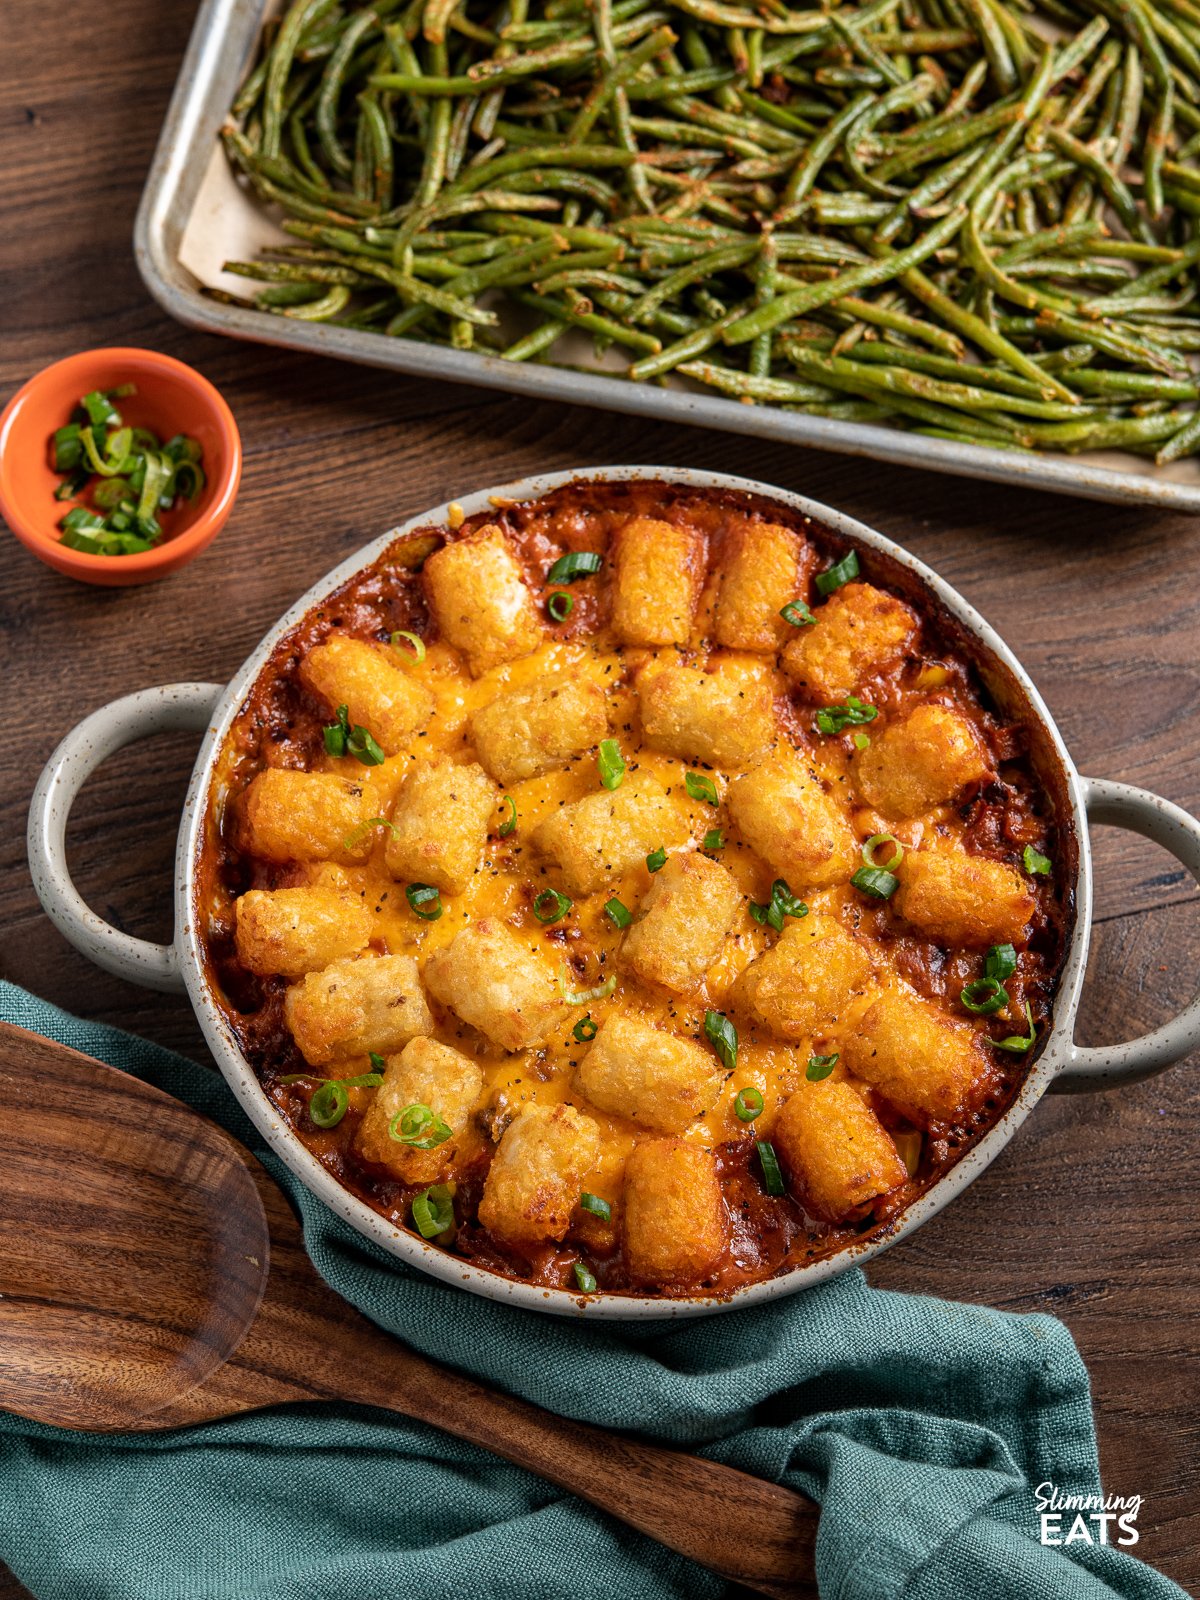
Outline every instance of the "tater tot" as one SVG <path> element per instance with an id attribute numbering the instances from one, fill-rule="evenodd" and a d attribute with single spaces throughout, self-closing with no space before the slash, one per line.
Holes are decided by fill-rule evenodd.
<path id="1" fill-rule="evenodd" d="M 318 1067 L 344 1057 L 372 1053 L 386 1055 L 401 1049 L 411 1038 L 433 1032 L 433 1020 L 420 982 L 416 960 L 407 955 L 368 955 L 335 961 L 321 971 L 309 974 L 287 991 L 284 1002 L 285 1021 L 307 1063 Z"/>
<path id="2" fill-rule="evenodd" d="M 933 1003 L 913 994 L 898 991 L 883 993 L 866 1011 L 855 1029 L 847 1033 L 842 1046 L 843 1063 L 850 1072 L 872 1086 L 892 1104 L 918 1122 L 955 1120 L 977 1099 L 991 1078 L 992 1070 L 984 1055 L 979 1036 L 970 1025 L 952 1017 Z"/>
<path id="3" fill-rule="evenodd" d="M 401 750 L 414 732 L 426 725 L 435 707 L 432 693 L 400 668 L 380 646 L 342 634 L 334 634 L 303 656 L 298 672 L 303 682 L 333 709 L 345 703 L 350 723 L 364 725 L 389 756 Z"/>
<path id="4" fill-rule="evenodd" d="M 636 1017 L 618 1013 L 609 1017 L 602 1025 L 578 1067 L 577 1080 L 582 1095 L 603 1110 L 619 1114 L 640 1125 L 661 1132 L 680 1132 L 715 1104 L 726 1073 L 716 1054 L 692 1040 L 671 1034 Z"/>
<path id="5" fill-rule="evenodd" d="M 271 891 L 249 890 L 236 901 L 235 941 L 238 957 L 247 969 L 257 974 L 297 978 L 361 951 L 370 940 L 372 926 L 369 908 L 361 896 L 329 887 L 293 887 Z"/>
<path id="6" fill-rule="evenodd" d="M 649 646 L 685 643 L 689 637 L 704 575 L 706 542 L 696 530 L 636 515 L 618 530 L 612 545 L 613 589 L 613 625 L 619 638 L 626 644 Z"/>
<path id="7" fill-rule="evenodd" d="M 386 1168 L 397 1180 L 410 1184 L 429 1184 L 440 1180 L 452 1164 L 471 1113 L 483 1089 L 483 1074 L 475 1063 L 455 1049 L 427 1037 L 412 1038 L 400 1053 L 387 1058 L 384 1078 L 355 1133 L 354 1148 L 360 1159 Z M 418 1149 L 393 1136 L 390 1130 L 394 1119 L 413 1104 L 428 1107 L 450 1130 L 450 1137 L 429 1150 Z M 417 1136 L 429 1137 L 428 1129 Z"/>
<path id="8" fill-rule="evenodd" d="M 478 869 L 486 841 L 489 823 L 499 800 L 499 790 L 479 765 L 442 759 L 412 766 L 395 803 L 385 850 L 386 865 L 393 878 L 430 884 L 449 893 L 462 893 Z"/>
<path id="9" fill-rule="evenodd" d="M 677 991 L 691 987 L 716 960 L 741 904 L 741 894 L 731 873 L 719 863 L 696 851 L 674 855 L 655 876 L 642 905 L 643 916 L 626 933 L 621 952 L 622 964 L 643 979 Z"/>
<path id="10" fill-rule="evenodd" d="M 866 802 L 885 814 L 898 819 L 914 817 L 955 798 L 965 789 L 984 783 L 993 771 L 988 754 L 972 723 L 957 711 L 939 704 L 925 704 L 917 706 L 904 720 L 886 726 L 877 734 L 873 733 L 871 745 L 858 755 L 853 767 L 855 783 Z"/>
<path id="11" fill-rule="evenodd" d="M 479 1223 L 497 1238 L 517 1251 L 530 1249 L 547 1240 L 560 1240 L 567 1232 L 585 1177 L 600 1155 L 601 1139 L 597 1123 L 568 1103 L 555 1105 L 527 1104 L 505 1131 L 488 1171 L 478 1209 Z"/>
<path id="12" fill-rule="evenodd" d="M 429 956 L 423 976 L 431 993 L 461 1019 L 510 1053 L 543 1045 L 567 1026 L 573 1012 L 563 1001 L 557 972 L 548 964 L 541 949 L 518 937 L 506 924 L 493 918 L 481 918 L 461 930 L 449 945 Z"/>
<path id="13" fill-rule="evenodd" d="M 789 1096 L 776 1119 L 770 1138 L 790 1178 L 792 1188 L 812 1214 L 829 1222 L 839 1222 L 873 1200 L 892 1191 L 907 1179 L 908 1172 L 890 1136 L 858 1092 L 846 1082 L 830 1078 L 814 1083 L 805 1082 Z"/>
<path id="14" fill-rule="evenodd" d="M 530 838 L 534 848 L 556 865 L 564 890 L 577 897 L 597 892 L 613 879 L 634 866 L 659 846 L 669 848 L 681 844 L 688 835 L 688 823 L 675 801 L 668 796 L 660 783 L 648 774 L 627 777 L 616 791 L 603 790 L 563 805 L 535 828 Z"/>
<path id="15" fill-rule="evenodd" d="M 550 679 L 528 688 L 505 692 L 471 717 L 471 734 L 482 765 L 500 784 L 507 786 L 569 764 L 573 758 L 597 745 L 608 733 L 608 718 L 604 693 L 597 684 L 563 677 Z"/>
<path id="16" fill-rule="evenodd" d="M 909 606 L 891 595 L 866 583 L 850 583 L 839 589 L 815 611 L 816 623 L 794 630 L 781 658 L 786 673 L 811 699 L 826 702 L 841 702 L 859 687 L 865 679 L 894 660 L 912 640 L 919 624 Z"/>
<path id="17" fill-rule="evenodd" d="M 873 971 L 868 951 L 833 917 L 812 913 L 801 919 L 788 919 L 779 941 L 746 966 L 733 989 L 734 1000 L 772 1032 L 784 1038 L 799 1039 L 822 1033 L 842 1019 L 848 1004 L 866 989 Z"/>
<path id="18" fill-rule="evenodd" d="M 860 863 L 858 847 L 845 812 L 821 785 L 820 779 L 801 754 L 790 746 L 780 745 L 759 764 L 730 784 L 726 798 L 731 817 L 748 844 L 796 891 L 827 887 L 848 879 Z"/>
<path id="19" fill-rule="evenodd" d="M 718 643 L 729 648 L 760 652 L 773 652 L 795 631 L 779 613 L 790 601 L 807 599 L 809 573 L 813 560 L 811 548 L 796 532 L 777 524 L 742 520 L 727 539 L 716 611 L 715 637 Z"/>
<path id="20" fill-rule="evenodd" d="M 891 902 L 898 916 L 943 944 L 984 948 L 994 944 L 1022 941 L 1037 902 L 1022 875 L 1004 863 L 961 851 L 930 852 L 909 850 L 897 874 L 900 884 Z"/>
<path id="21" fill-rule="evenodd" d="M 650 747 L 666 753 L 728 769 L 742 769 L 762 757 L 773 741 L 775 726 L 773 695 L 770 684 L 724 664 L 709 672 L 686 666 L 652 667 L 638 676 L 637 688 L 645 741 Z"/>
<path id="22" fill-rule="evenodd" d="M 274 862 L 325 860 L 347 863 L 362 860 L 370 853 L 373 837 L 366 837 L 348 847 L 345 840 L 355 838 L 363 822 L 371 815 L 374 799 L 367 785 L 329 773 L 311 773 L 293 769 L 269 768 L 256 775 L 243 794 L 239 803 L 241 844 L 249 853 Z"/>
<path id="23" fill-rule="evenodd" d="M 501 529 L 490 524 L 459 540 L 448 544 L 428 558 L 423 569 L 425 592 L 443 638 L 466 654 L 471 672 L 476 676 L 501 663 L 530 654 L 543 641 L 544 634 L 531 593 Z"/>
<path id="24" fill-rule="evenodd" d="M 728 1219 L 714 1156 L 709 1151 L 676 1138 L 640 1139 L 628 1159 L 625 1172 L 623 1226 L 625 1259 L 632 1279 L 646 1285 L 691 1285 L 702 1281 L 713 1272 L 728 1246 Z"/>

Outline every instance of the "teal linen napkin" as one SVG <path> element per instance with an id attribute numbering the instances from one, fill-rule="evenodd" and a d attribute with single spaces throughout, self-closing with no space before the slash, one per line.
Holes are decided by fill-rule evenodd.
<path id="1" fill-rule="evenodd" d="M 405 1269 L 337 1220 L 268 1153 L 216 1073 L 141 1039 L 74 1017 L 0 982 L 0 1016 L 134 1073 L 212 1117 L 255 1151 L 296 1204 L 313 1261 L 330 1284 L 371 1318 L 434 1357 L 562 1414 L 688 1446 L 819 1499 L 818 1580 L 824 1600 L 1178 1600 L 1179 1587 L 1115 1546 L 1042 1547 L 1033 1487 L 1051 1481 L 1062 1495 L 1101 1493 L 1086 1370 L 1065 1327 L 1055 1320 L 872 1290 L 860 1272 L 768 1306 L 679 1324 L 579 1325 L 484 1301 Z M 58 1431 L 0 1413 L 0 1553 L 39 1600 L 611 1600 L 717 1600 L 722 1581 L 516 1468 L 422 1425 L 358 1407 L 289 1407 L 171 1434 L 105 1438 Z"/>

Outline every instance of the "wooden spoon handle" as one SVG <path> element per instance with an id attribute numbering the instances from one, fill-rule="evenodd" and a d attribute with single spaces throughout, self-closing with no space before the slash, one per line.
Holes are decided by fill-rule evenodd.
<path id="1" fill-rule="evenodd" d="M 569 1491 L 723 1577 L 782 1600 L 815 1600 L 817 1591 L 812 1578 L 817 1508 L 794 1492 L 707 1459 L 664 1448 L 552 1415 L 516 1398 L 483 1387 L 405 1350 L 401 1362 L 380 1361 L 377 1355 L 341 1375 L 341 1397 L 417 1416 L 456 1436 L 483 1447 Z M 420 1386 L 419 1404 L 405 1404 L 412 1384 Z"/>

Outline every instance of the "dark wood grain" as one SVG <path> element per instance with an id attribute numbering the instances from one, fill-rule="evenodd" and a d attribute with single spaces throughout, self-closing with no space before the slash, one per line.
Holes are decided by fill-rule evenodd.
<path id="1" fill-rule="evenodd" d="M 248 458 L 241 496 L 228 527 L 208 553 L 178 576 L 149 589 L 100 592 L 51 574 L 10 541 L 1 547 L 0 666 L 8 711 L 0 754 L 0 973 L 64 1005 L 206 1059 L 185 1002 L 139 991 L 97 972 L 66 946 L 37 908 L 24 863 L 23 820 L 37 770 L 63 730 L 108 698 L 158 681 L 226 678 L 294 595 L 363 541 L 425 506 L 529 471 L 608 462 L 657 462 L 731 470 L 812 495 L 877 525 L 938 568 L 996 625 L 1032 671 L 1083 771 L 1151 786 L 1192 810 L 1200 809 L 1200 523 L 1143 510 L 1095 505 L 732 437 L 410 380 L 196 335 L 163 318 L 140 285 L 129 249 L 134 210 L 191 21 L 190 7 L 135 0 L 72 12 L 71 50 L 58 49 L 38 0 L 5 0 L 0 131 L 0 396 L 51 359 L 94 344 L 142 341 L 191 361 L 223 388 L 241 424 Z M 1139 1553 L 1188 1588 L 1200 1588 L 1200 1318 L 1200 1150 L 1195 1063 L 1125 1092 L 1045 1102 L 1004 1156 L 954 1206 L 870 1270 L 877 1285 L 1057 1314 L 1069 1324 L 1092 1373 L 1106 1487 L 1144 1496 Z M 1088 1044 L 1128 1037 L 1160 1021 L 1193 991 L 1200 966 L 1200 910 L 1194 889 L 1172 861 L 1141 841 L 1103 829 L 1098 839 L 1098 923 L 1080 1033 Z M 128 751 L 101 771 L 80 799 L 70 836 L 77 881 L 95 907 L 125 927 L 154 937 L 168 934 L 173 830 L 192 755 L 188 741 L 169 739 Z"/>
<path id="2" fill-rule="evenodd" d="M 161 1091 L 53 1041 L 0 1023 L 0 1099 L 24 1135 L 9 1152 L 0 1200 L 0 1231 L 9 1242 L 0 1267 L 0 1405 L 42 1423 L 96 1432 L 163 1431 L 291 1402 L 345 1401 L 399 1412 L 494 1452 L 575 1494 L 688 1558 L 775 1600 L 817 1600 L 812 1568 L 818 1508 L 797 1493 L 717 1463 L 565 1419 L 438 1366 L 372 1324 L 320 1280 L 304 1248 L 301 1226 L 278 1187 L 237 1141 Z"/>

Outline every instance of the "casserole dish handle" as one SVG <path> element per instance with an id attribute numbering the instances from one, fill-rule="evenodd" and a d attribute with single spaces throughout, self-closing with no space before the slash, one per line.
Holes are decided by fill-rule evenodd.
<path id="1" fill-rule="evenodd" d="M 68 942 L 103 969 L 126 980 L 160 991 L 183 991 L 184 985 L 176 947 L 132 937 L 107 923 L 86 904 L 74 886 L 67 863 L 66 828 L 73 802 L 85 781 L 102 762 L 124 746 L 157 733 L 205 730 L 224 687 L 201 683 L 183 683 L 147 689 L 109 703 L 83 720 L 61 741 L 41 773 L 31 801 L 27 838 L 28 855 L 34 886 L 44 910 Z"/>
<path id="2" fill-rule="evenodd" d="M 1179 1014 L 1151 1033 L 1125 1043 L 1095 1048 L 1072 1045 L 1065 1064 L 1050 1086 L 1056 1092 L 1075 1092 L 1114 1087 L 1143 1079 L 1163 1070 L 1200 1046 L 1200 993 Z M 1138 834 L 1168 850 L 1200 884 L 1200 822 L 1175 804 L 1140 788 L 1107 780 L 1082 777 L 1081 781 L 1087 821 L 1120 827 Z"/>

